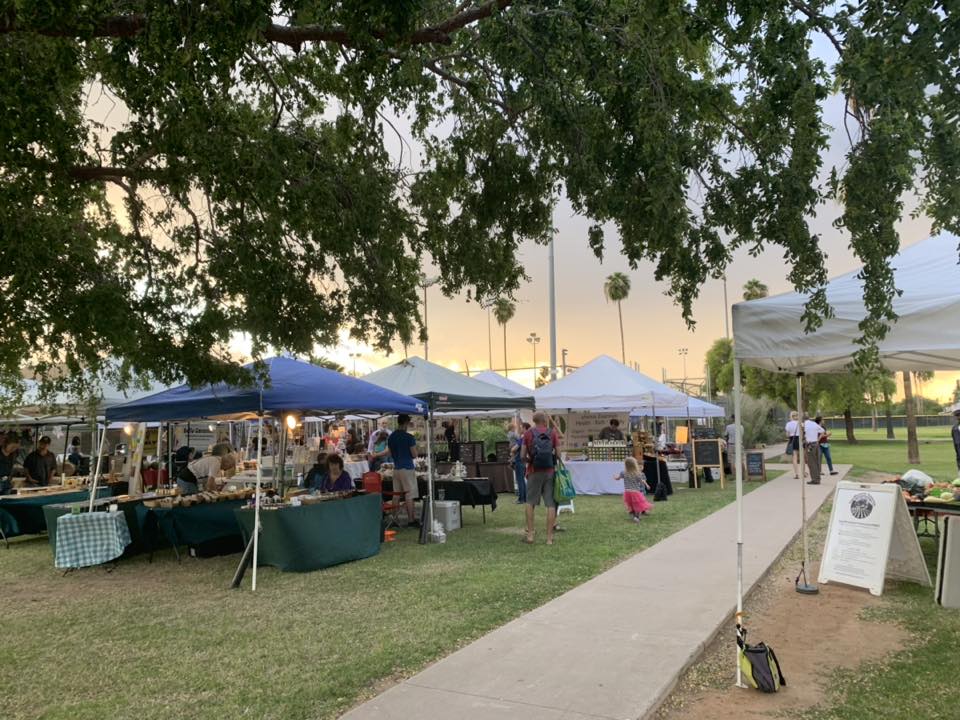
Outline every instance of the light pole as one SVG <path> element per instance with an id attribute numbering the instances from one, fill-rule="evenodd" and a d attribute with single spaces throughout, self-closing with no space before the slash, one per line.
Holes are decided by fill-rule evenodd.
<path id="1" fill-rule="evenodd" d="M 549 307 L 550 361 L 550 380 L 557 380 L 557 347 L 555 279 L 554 242 L 552 236 L 549 245 Z"/>
<path id="2" fill-rule="evenodd" d="M 729 309 L 727 291 L 727 281 L 726 276 L 724 273 L 723 278 L 724 313 L 725 317 L 725 335 L 726 339 L 730 340 L 729 319 Z"/>
<path id="3" fill-rule="evenodd" d="M 527 342 L 531 344 L 533 348 L 533 359 L 534 381 L 534 385 L 536 386 L 537 369 L 536 354 L 536 348 L 542 338 L 539 337 L 535 332 L 531 332 L 529 337 L 527 338 Z"/>
<path id="4" fill-rule="evenodd" d="M 353 370 L 353 376 L 357 378 L 357 365 L 356 367 L 357 358 L 361 357 L 361 353 L 357 352 L 351 352 L 348 357 L 352 358 Z"/>
<path id="5" fill-rule="evenodd" d="M 687 372 L 686 358 L 688 353 L 688 348 L 680 348 L 677 353 L 681 356 L 683 363 L 683 384 L 684 392 L 686 392 Z"/>
<path id="6" fill-rule="evenodd" d="M 562 369 L 563 377 L 566 377 L 567 373 L 567 359 L 568 351 L 565 347 L 561 350 L 562 362 Z"/>
<path id="7" fill-rule="evenodd" d="M 426 274 L 421 274 L 420 279 L 420 285 L 423 290 L 423 301 L 424 309 L 423 313 L 424 345 L 424 360 L 429 360 L 428 353 L 428 334 L 427 311 L 427 289 L 438 282 L 440 279 L 439 277 L 427 278 Z"/>

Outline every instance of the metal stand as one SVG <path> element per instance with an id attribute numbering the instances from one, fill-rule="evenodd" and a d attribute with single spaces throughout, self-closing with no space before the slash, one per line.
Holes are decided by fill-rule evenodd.
<path id="1" fill-rule="evenodd" d="M 806 493 L 805 495 L 806 446 L 805 419 L 803 409 L 802 395 L 803 373 L 798 373 L 796 377 L 798 417 L 799 428 L 798 433 L 798 439 L 800 447 L 800 477 L 802 518 L 801 531 L 803 555 L 800 571 L 795 580 L 795 588 L 796 592 L 807 595 L 816 595 L 819 591 L 818 587 L 808 581 L 806 570 L 809 563 L 807 532 Z"/>

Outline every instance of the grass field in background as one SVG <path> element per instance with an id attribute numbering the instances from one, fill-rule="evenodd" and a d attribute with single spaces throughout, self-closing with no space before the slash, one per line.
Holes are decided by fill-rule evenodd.
<path id="1" fill-rule="evenodd" d="M 855 435 L 858 441 L 855 445 L 847 443 L 842 431 L 834 432 L 830 439 L 832 457 L 835 464 L 852 464 L 856 466 L 858 473 L 871 470 L 900 474 L 914 466 L 937 480 L 950 480 L 958 476 L 955 454 L 948 426 L 933 428 L 919 428 L 918 433 L 921 464 L 912 466 L 907 463 L 906 430 L 897 428 L 895 440 L 887 440 L 884 429 L 874 432 L 867 430 L 858 430 Z"/>
<path id="2" fill-rule="evenodd" d="M 63 575 L 54 569 L 47 538 L 17 540 L 0 553 L 0 585 L 3 591 L 0 685 L 3 689 L 3 718 L 88 719 L 149 718 L 331 718 L 395 680 L 553 598 L 734 500 L 733 484 L 722 491 L 716 483 L 699 490 L 681 489 L 638 525 L 629 522 L 620 496 L 577 497 L 575 515 L 563 514 L 557 546 L 545 547 L 541 508 L 536 546 L 521 544 L 522 509 L 506 494 L 482 526 L 479 509 L 464 508 L 465 529 L 451 533 L 445 545 L 419 546 L 415 531 L 400 531 L 398 542 L 384 545 L 379 556 L 318 572 L 297 574 L 261 569 L 256 594 L 249 591 L 249 576 L 242 591 L 227 589 L 239 556 L 177 562 L 170 551 L 121 561 L 112 572 L 95 567 Z M 583 658 L 562 658 L 573 667 Z"/>

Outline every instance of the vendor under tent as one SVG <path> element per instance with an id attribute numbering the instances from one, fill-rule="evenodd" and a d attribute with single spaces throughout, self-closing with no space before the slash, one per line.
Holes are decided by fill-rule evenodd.
<path id="1" fill-rule="evenodd" d="M 655 414 L 653 408 L 635 408 L 630 413 L 630 417 L 650 417 L 655 416 L 669 418 L 688 418 L 695 419 L 724 417 L 726 413 L 725 409 L 721 407 L 695 397 L 688 397 L 687 406 L 683 408 L 657 408 Z"/>
<path id="2" fill-rule="evenodd" d="M 679 391 L 662 384 L 606 355 L 600 355 L 567 376 L 540 387 L 534 393 L 538 409 L 559 412 L 585 412 L 627 417 L 631 414 L 657 416 L 673 413 L 677 416 L 685 416 L 691 399 Z M 612 478 L 622 470 L 622 461 L 590 459 L 566 462 L 577 494 L 621 494 L 623 485 Z M 660 463 L 655 466 L 658 480 L 662 475 Z"/>
<path id="3" fill-rule="evenodd" d="M 195 388 L 185 385 L 131 402 L 107 408 L 107 422 L 206 419 L 238 419 L 267 416 L 278 418 L 286 416 L 386 413 L 424 414 L 426 406 L 418 400 L 340 373 L 287 357 L 276 357 L 262 361 L 263 375 L 258 374 L 258 367 L 252 363 L 243 367 L 251 374 L 251 385 L 242 387 L 222 383 Z M 256 589 L 257 570 L 259 558 L 262 470 L 263 423 L 258 423 L 257 479 L 252 537 L 253 572 L 253 589 Z"/>
<path id="4" fill-rule="evenodd" d="M 428 458 L 428 514 L 421 540 L 425 540 L 428 529 L 432 527 L 434 492 L 434 475 L 432 443 L 434 415 L 441 412 L 464 413 L 472 411 L 511 411 L 534 407 L 534 397 L 530 394 L 522 396 L 480 380 L 462 375 L 418 357 L 412 357 L 363 377 L 366 381 L 421 400 L 428 408 L 427 452 Z"/>
<path id="5" fill-rule="evenodd" d="M 860 269 L 830 280 L 826 286 L 826 298 L 833 311 L 833 317 L 824 318 L 821 327 L 810 333 L 805 333 L 803 316 L 809 295 L 793 292 L 736 304 L 732 308 L 734 339 L 734 404 L 736 425 L 741 425 L 741 365 L 797 375 L 797 409 L 802 414 L 802 378 L 805 373 L 848 372 L 861 335 L 860 325 L 867 317 Z M 959 237 L 942 232 L 903 249 L 890 260 L 895 286 L 901 293 L 892 297 L 892 307 L 896 317 L 877 349 L 880 363 L 890 371 L 957 370 L 960 366 L 960 325 L 956 322 L 960 309 L 960 267 L 958 257 Z M 735 451 L 737 502 L 737 621 L 741 618 L 743 597 L 742 576 L 743 540 L 742 491 L 742 433 L 738 433 Z M 809 562 L 806 534 L 805 483 L 801 474 L 801 497 L 804 577 Z M 816 587 L 805 581 L 797 590 L 816 593 Z M 740 684 L 740 669 L 738 664 L 736 681 Z"/>

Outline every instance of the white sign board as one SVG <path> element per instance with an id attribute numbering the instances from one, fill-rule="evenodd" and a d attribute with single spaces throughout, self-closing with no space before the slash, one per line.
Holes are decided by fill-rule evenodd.
<path id="1" fill-rule="evenodd" d="M 610 424 L 611 419 L 617 419 L 620 424 L 620 429 L 626 438 L 629 433 L 629 414 L 580 412 L 574 412 L 565 415 L 565 428 L 563 426 L 564 446 L 568 448 L 582 448 L 587 446 L 591 436 L 595 440 L 600 440 L 600 431 Z"/>
<path id="2" fill-rule="evenodd" d="M 899 486 L 894 484 L 883 485 L 840 482 L 837 486 L 819 574 L 819 582 L 824 584 L 833 581 L 868 589 L 874 595 L 882 595 L 885 577 L 910 580 L 929 586 L 930 578 L 905 502 L 901 496 Z"/>

